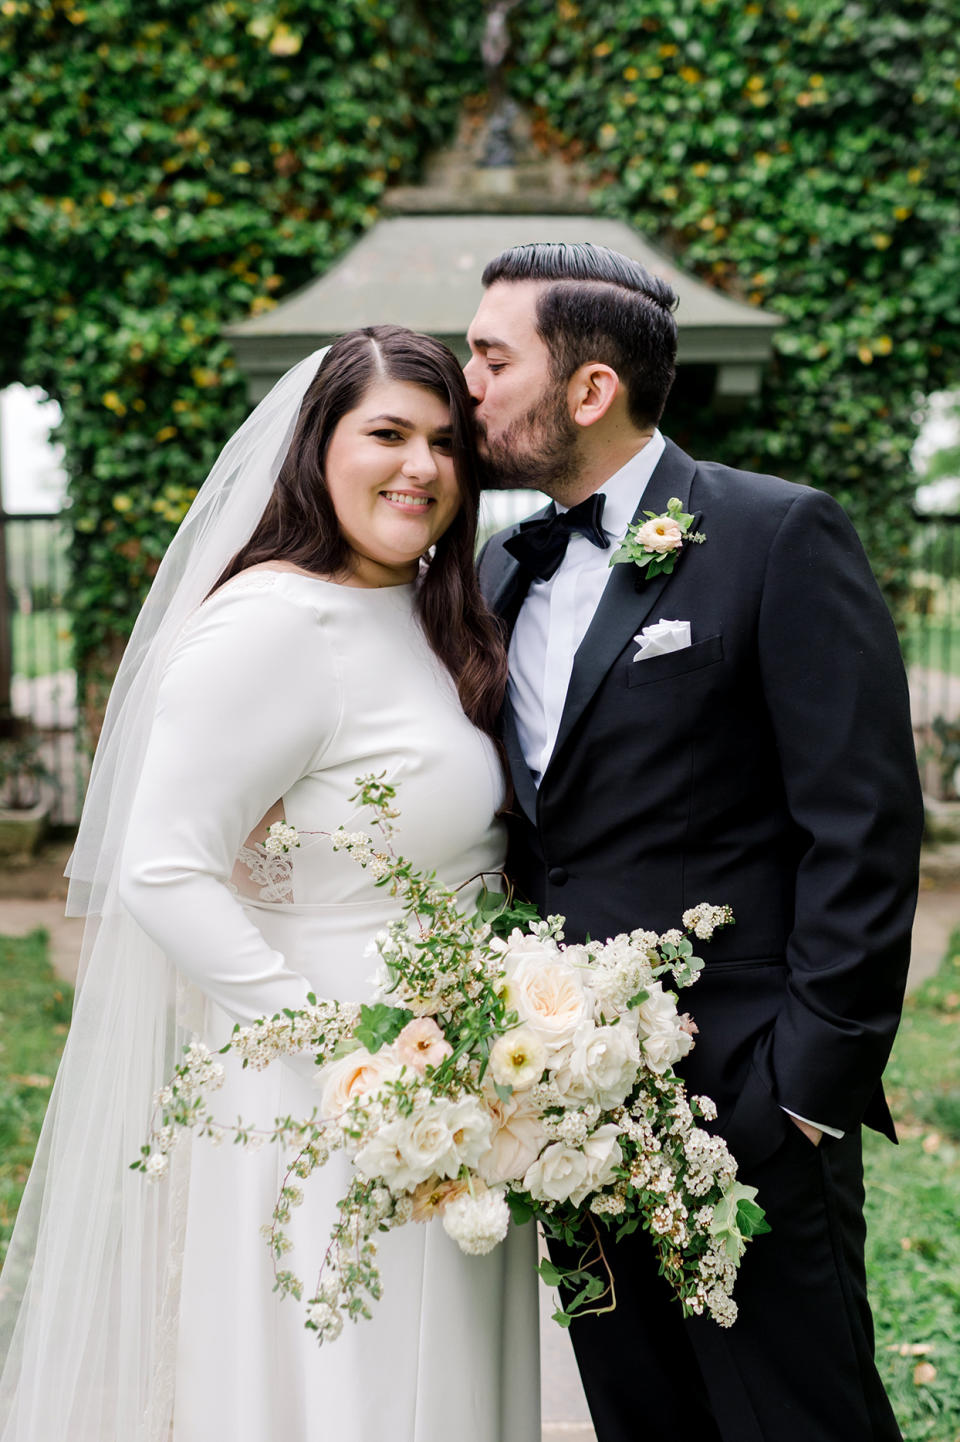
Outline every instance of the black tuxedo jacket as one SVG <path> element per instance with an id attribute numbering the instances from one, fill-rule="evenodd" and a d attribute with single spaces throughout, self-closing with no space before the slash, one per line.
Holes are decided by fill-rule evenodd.
<path id="1" fill-rule="evenodd" d="M 847 1131 L 864 1121 L 896 1139 L 879 1081 L 900 1015 L 915 902 L 922 810 L 904 673 L 895 631 L 855 532 L 838 504 L 825 492 L 692 459 L 669 441 L 642 500 L 642 509 L 660 513 L 676 495 L 707 541 L 684 546 L 672 575 L 649 579 L 633 564 L 617 564 L 577 654 L 555 749 L 537 791 L 520 750 L 509 702 L 504 714 L 504 737 L 515 788 L 509 866 L 520 889 L 545 913 L 564 913 L 568 940 L 608 937 L 641 926 L 661 931 L 680 925 L 682 912 L 699 901 L 732 905 L 736 924 L 697 948 L 707 964 L 698 984 L 683 997 L 700 1027 L 697 1045 L 682 1067 L 691 1092 L 711 1094 L 719 1108 L 718 1124 L 744 1167 L 774 1150 L 789 1123 L 780 1107 Z M 526 574 L 502 547 L 514 527 L 491 539 L 479 560 L 487 600 L 511 628 L 529 584 Z M 690 620 L 693 644 L 687 649 L 634 663 L 635 633 L 661 618 Z"/>

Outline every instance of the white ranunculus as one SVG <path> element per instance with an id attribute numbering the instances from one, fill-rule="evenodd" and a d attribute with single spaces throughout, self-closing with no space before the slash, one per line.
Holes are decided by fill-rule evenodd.
<path id="1" fill-rule="evenodd" d="M 501 1191 L 483 1191 L 476 1195 L 464 1194 L 449 1202 L 442 1211 L 442 1223 L 445 1231 L 464 1253 L 471 1255 L 482 1255 L 487 1253 L 506 1237 L 510 1218 L 509 1209 Z"/>
<path id="2" fill-rule="evenodd" d="M 632 1029 L 621 1024 L 614 1026 L 599 1026 L 590 1021 L 580 1025 L 574 1034 L 569 1054 L 552 1078 L 565 1096 L 575 1101 L 596 1101 L 603 1109 L 621 1104 L 633 1087 L 640 1064 L 639 1044 Z"/>
<path id="3" fill-rule="evenodd" d="M 508 1007 L 516 1010 L 521 1021 L 532 1029 L 551 1053 L 567 1045 L 580 1023 L 592 1016 L 594 1003 L 578 970 L 557 958 L 531 951 L 507 967 L 506 1000 Z"/>
<path id="4" fill-rule="evenodd" d="M 336 1118 L 342 1115 L 354 1099 L 379 1091 L 387 1081 L 399 1078 L 402 1068 L 392 1048 L 384 1047 L 374 1055 L 362 1047 L 325 1065 L 318 1073 L 316 1084 L 321 1088 L 320 1113 L 323 1118 Z"/>
<path id="5" fill-rule="evenodd" d="M 547 1063 L 547 1051 L 542 1041 L 531 1027 L 522 1025 L 499 1037 L 491 1049 L 489 1058 L 491 1074 L 498 1084 L 520 1090 L 528 1088 L 538 1081 Z"/>
<path id="6" fill-rule="evenodd" d="M 488 1149 L 477 1163 L 477 1169 L 484 1180 L 490 1185 L 520 1179 L 536 1159 L 546 1139 L 539 1113 L 535 1108 L 524 1107 L 521 1100 L 511 1097 L 508 1101 L 492 1103 L 490 1109 L 494 1127 Z"/>
<path id="7" fill-rule="evenodd" d="M 559 1142 L 555 1142 L 548 1146 L 526 1171 L 523 1178 L 523 1186 L 536 1200 L 564 1202 L 571 1198 L 573 1193 L 581 1193 L 588 1175 L 587 1159 L 582 1151 Z"/>

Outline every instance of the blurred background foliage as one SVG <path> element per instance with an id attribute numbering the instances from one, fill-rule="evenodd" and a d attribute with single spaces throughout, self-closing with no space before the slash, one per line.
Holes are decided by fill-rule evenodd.
<path id="1" fill-rule="evenodd" d="M 72 597 L 76 654 L 92 715 L 165 547 L 222 443 L 246 414 L 245 389 L 219 332 L 226 323 L 272 308 L 279 297 L 326 267 L 377 216 L 376 203 L 388 183 L 412 177 L 425 153 L 450 135 L 464 90 L 477 84 L 479 18 L 449 0 L 419 6 L 406 0 L 223 0 L 3 0 L 0 9 L 0 274 L 0 386 L 15 380 L 40 387 L 61 403 L 74 532 Z"/>
<path id="2" fill-rule="evenodd" d="M 890 601 L 896 605 L 908 585 L 911 494 L 916 484 L 909 462 L 924 396 L 959 381 L 960 361 L 960 18 L 956 0 L 902 0 L 882 6 L 845 0 L 590 0 L 526 0 L 515 26 L 513 93 L 540 113 L 552 142 L 587 160 L 602 189 L 603 208 L 628 219 L 687 268 L 737 297 L 780 314 L 787 322 L 775 339 L 777 358 L 760 399 L 737 422 L 706 438 L 719 459 L 800 479 L 831 490 L 850 511 Z"/>
<path id="3" fill-rule="evenodd" d="M 0 0 L 0 270 L 0 381 L 38 385 L 61 403 L 73 511 L 76 654 L 88 688 L 107 676 L 160 556 L 218 448 L 245 413 L 244 389 L 220 332 L 225 323 L 260 312 L 325 267 L 371 222 L 387 185 L 414 178 L 427 152 L 449 140 L 462 102 L 485 88 L 479 43 L 484 8 L 430 0 Z M 683 266 L 734 295 L 785 317 L 762 396 L 733 419 L 703 410 L 669 416 L 671 432 L 698 452 L 831 489 L 854 516 L 881 582 L 895 606 L 907 585 L 912 448 L 924 397 L 960 377 L 960 43 L 956 0 L 903 0 L 883 6 L 839 0 L 523 0 L 510 13 L 513 48 L 507 85 L 532 114 L 537 143 L 585 161 L 596 180 L 596 209 L 628 219 Z"/>

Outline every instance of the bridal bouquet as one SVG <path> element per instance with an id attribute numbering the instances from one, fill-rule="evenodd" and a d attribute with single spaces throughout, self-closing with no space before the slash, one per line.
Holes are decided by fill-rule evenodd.
<path id="1" fill-rule="evenodd" d="M 573 1246 L 576 1265 L 564 1270 L 544 1260 L 540 1276 L 563 1290 L 555 1318 L 566 1326 L 575 1312 L 606 1310 L 617 1304 L 602 1242 L 644 1228 L 685 1314 L 707 1314 L 724 1327 L 736 1320 L 733 1284 L 747 1238 L 768 1229 L 753 1190 L 736 1182 L 736 1164 L 724 1142 L 698 1124 L 716 1115 L 708 1097 L 689 1097 L 672 1068 L 693 1046 L 696 1027 L 668 988 L 690 986 L 702 966 L 688 934 L 706 940 L 733 917 L 728 908 L 700 904 L 682 917 L 686 933 L 635 931 L 605 941 L 563 945 L 563 917 L 538 918 L 533 909 L 484 892 L 478 914 L 464 916 L 456 895 L 391 851 L 395 792 L 379 778 L 367 777 L 355 798 L 373 811 L 381 845 L 364 832 L 335 832 L 330 839 L 402 900 L 403 916 L 374 939 L 380 967 L 371 1004 L 321 1001 L 239 1028 L 224 1049 L 255 1069 L 300 1052 L 316 1058 L 318 1106 L 310 1117 L 280 1119 L 268 1134 L 215 1121 L 207 1100 L 223 1081 L 223 1065 L 198 1041 L 159 1096 L 151 1136 L 134 1167 L 158 1179 L 182 1128 L 219 1141 L 228 1130 L 245 1146 L 278 1141 L 292 1158 L 270 1223 L 265 1228 L 280 1292 L 303 1299 L 303 1281 L 281 1264 L 291 1245 L 283 1229 L 303 1197 L 302 1183 L 336 1151 L 345 1150 L 353 1173 L 307 1306 L 306 1324 L 322 1342 L 337 1337 L 345 1319 L 358 1320 L 380 1294 L 377 1233 L 436 1217 L 464 1253 L 485 1254 L 503 1240 L 510 1222 L 537 1218 L 549 1234 Z M 277 822 L 266 845 L 277 854 L 299 844 L 295 829 Z"/>

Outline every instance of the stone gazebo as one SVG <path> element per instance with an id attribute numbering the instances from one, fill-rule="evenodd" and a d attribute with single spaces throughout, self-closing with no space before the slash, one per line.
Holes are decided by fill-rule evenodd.
<path id="1" fill-rule="evenodd" d="M 503 115 L 484 124 L 467 116 L 454 147 L 432 159 L 423 185 L 388 191 L 382 216 L 326 274 L 306 285 L 271 311 L 225 330 L 248 382 L 251 404 L 259 401 L 285 370 L 344 331 L 366 324 L 395 323 L 439 337 L 465 361 L 467 357 L 465 333 L 482 295 L 481 276 L 485 263 L 509 246 L 536 241 L 591 242 L 621 251 L 671 283 L 679 298 L 677 314 L 679 333 L 677 392 L 687 390 L 705 404 L 729 411 L 757 392 L 780 318 L 737 301 L 687 275 L 626 223 L 592 214 L 589 188 L 576 171 L 557 158 L 538 155 L 530 144 L 522 116 L 513 113 L 506 119 L 512 135 L 503 147 Z"/>

